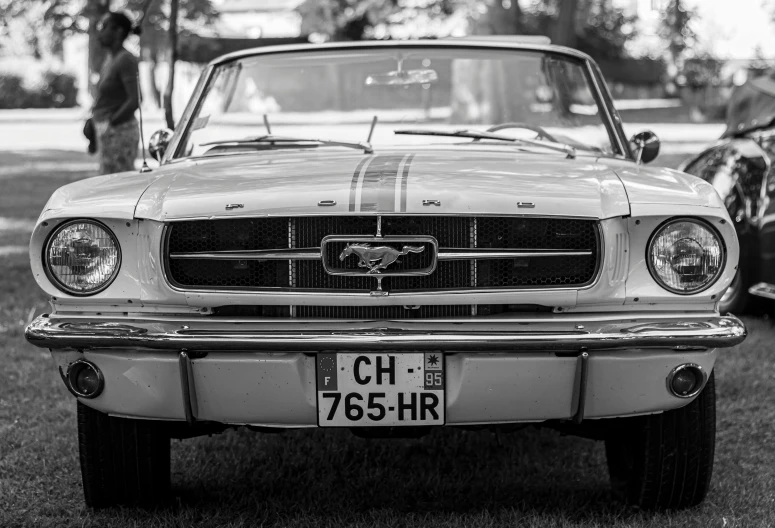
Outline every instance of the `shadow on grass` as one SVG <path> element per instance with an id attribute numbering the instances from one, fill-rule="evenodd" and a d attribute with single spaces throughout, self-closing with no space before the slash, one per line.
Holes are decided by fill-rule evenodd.
<path id="1" fill-rule="evenodd" d="M 610 499 L 602 443 L 562 436 L 552 431 L 529 428 L 497 439 L 492 433 L 439 429 L 419 440 L 367 440 L 354 437 L 346 430 L 295 431 L 280 435 L 262 435 L 239 429 L 214 437 L 173 443 L 173 503 L 148 515 L 182 518 L 192 515 L 212 521 L 231 522 L 242 516 L 271 524 L 307 523 L 338 525 L 361 522 L 376 525 L 405 524 L 423 518 L 439 521 L 479 525 L 477 519 L 558 518 L 576 522 L 610 520 L 625 521 L 637 513 Z M 131 517 L 143 518 L 138 510 Z"/>

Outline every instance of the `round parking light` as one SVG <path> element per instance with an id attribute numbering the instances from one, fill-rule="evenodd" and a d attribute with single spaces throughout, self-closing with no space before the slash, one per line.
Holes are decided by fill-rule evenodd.
<path id="1" fill-rule="evenodd" d="M 667 379 L 667 387 L 670 393 L 680 398 L 690 398 L 696 396 L 700 391 L 704 385 L 705 379 L 705 375 L 700 366 L 695 364 L 683 364 L 672 370 Z"/>
<path id="2" fill-rule="evenodd" d="M 72 391 L 78 396 L 85 398 L 94 398 L 100 395 L 104 387 L 104 378 L 101 372 L 97 366 L 90 362 L 85 360 L 78 360 L 69 365 L 66 377 Z"/>

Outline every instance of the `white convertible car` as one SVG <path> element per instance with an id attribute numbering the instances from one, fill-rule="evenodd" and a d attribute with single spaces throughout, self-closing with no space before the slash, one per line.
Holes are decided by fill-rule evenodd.
<path id="1" fill-rule="evenodd" d="M 717 302 L 736 273 L 739 244 L 724 205 L 709 183 L 673 170 L 644 167 L 658 153 L 659 141 L 647 131 L 628 140 L 597 65 L 583 53 L 542 42 L 515 39 L 384 42 L 262 48 L 221 57 L 207 67 L 175 132 L 157 131 L 150 144 L 159 169 L 95 177 L 62 187 L 49 199 L 33 233 L 30 252 L 32 273 L 51 300 L 52 310 L 29 325 L 25 336 L 34 345 L 50 349 L 67 389 L 77 398 L 80 457 L 86 503 L 92 506 L 154 502 L 170 491 L 170 441 L 244 425 L 261 432 L 284 428 L 343 427 L 367 437 L 419 436 L 438 426 L 511 431 L 530 423 L 604 441 L 614 496 L 649 509 L 683 508 L 701 503 L 709 488 L 714 455 L 715 415 L 714 363 L 720 351 L 744 341 L 746 329 L 735 316 L 718 314 Z"/>

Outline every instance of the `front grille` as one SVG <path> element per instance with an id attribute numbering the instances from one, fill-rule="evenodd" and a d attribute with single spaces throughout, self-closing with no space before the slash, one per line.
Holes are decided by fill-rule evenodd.
<path id="1" fill-rule="evenodd" d="M 597 222 L 593 220 L 511 217 L 382 216 L 381 231 L 384 236 L 422 235 L 436 237 L 439 249 L 512 249 L 592 251 L 589 255 L 511 258 L 491 260 L 441 260 L 433 273 L 427 276 L 384 277 L 381 288 L 388 291 L 434 290 L 480 288 L 549 288 L 587 285 L 593 281 L 599 264 L 600 245 Z M 376 287 L 374 276 L 328 275 L 320 260 L 218 260 L 169 258 L 170 253 L 181 253 L 299 248 L 319 248 L 324 237 L 330 235 L 376 235 L 377 216 L 337 216 L 333 217 L 295 217 L 184 221 L 167 225 L 165 244 L 165 263 L 167 276 L 173 285 L 182 289 L 225 290 L 259 290 L 271 288 L 320 290 L 370 291 Z M 427 251 L 402 257 L 389 268 L 395 270 L 421 268 L 428 257 Z M 357 270 L 357 259 L 338 260 L 344 244 L 333 243 L 328 254 L 329 263 Z"/>
<path id="2" fill-rule="evenodd" d="M 375 306 L 371 307 L 351 306 L 296 306 L 295 316 L 299 318 L 331 318 L 372 319 L 414 319 L 469 316 L 472 310 L 470 305 L 437 305 L 435 306 L 422 306 L 415 308 L 408 308 L 401 306 Z"/>
<path id="3" fill-rule="evenodd" d="M 297 318 L 342 319 L 419 319 L 453 317 L 464 317 L 473 315 L 488 316 L 509 313 L 524 313 L 551 312 L 553 308 L 539 305 L 515 305 L 489 304 L 487 305 L 434 305 L 412 306 L 298 306 L 294 307 L 293 315 Z M 288 318 L 292 316 L 291 306 L 259 305 L 227 305 L 213 308 L 211 317 L 218 318 L 224 317 L 273 318 Z"/>

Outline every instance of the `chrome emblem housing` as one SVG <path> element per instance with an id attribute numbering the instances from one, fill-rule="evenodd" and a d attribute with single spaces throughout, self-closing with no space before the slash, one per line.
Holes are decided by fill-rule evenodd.
<path id="1" fill-rule="evenodd" d="M 328 274 L 353 276 L 364 275 L 373 276 L 379 280 L 391 276 L 422 276 L 431 274 L 436 268 L 438 249 L 438 243 L 434 237 L 426 236 L 388 236 L 384 237 L 362 236 L 345 236 L 335 235 L 325 237 L 321 242 L 321 256 L 324 269 Z M 412 260 L 406 262 L 400 269 L 388 269 L 400 261 L 403 256 Z M 357 269 L 347 264 L 348 259 L 358 258 Z"/>
<path id="2" fill-rule="evenodd" d="M 340 254 L 339 259 L 342 261 L 350 255 L 355 254 L 360 258 L 359 267 L 368 268 L 367 274 L 381 273 L 380 270 L 385 269 L 396 261 L 401 256 L 411 253 L 420 253 L 425 250 L 425 246 L 414 246 L 404 245 L 402 249 L 398 250 L 389 246 L 382 246 L 372 247 L 367 243 L 360 243 L 356 244 L 347 244 L 346 248 Z"/>

